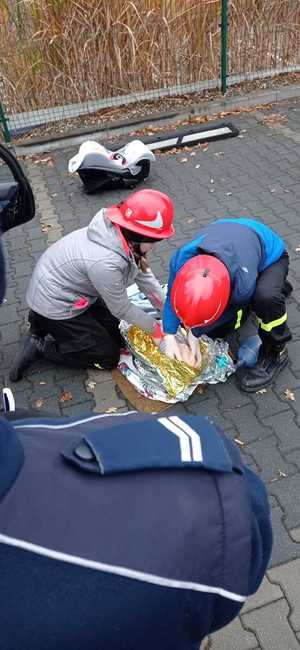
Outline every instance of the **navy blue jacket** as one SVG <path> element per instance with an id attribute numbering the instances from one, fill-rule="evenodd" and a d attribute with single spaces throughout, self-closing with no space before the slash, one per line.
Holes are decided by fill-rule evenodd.
<path id="1" fill-rule="evenodd" d="M 176 334 L 180 321 L 172 308 L 171 299 L 171 290 L 177 273 L 188 260 L 200 253 L 213 254 L 225 264 L 230 275 L 231 285 L 231 293 L 228 306 L 219 319 L 213 324 L 207 327 L 197 328 L 197 335 L 206 334 L 234 319 L 238 310 L 249 305 L 255 289 L 258 275 L 281 257 L 285 249 L 284 241 L 273 231 L 262 223 L 249 219 L 242 218 L 238 219 L 224 219 L 213 222 L 203 229 L 195 239 L 178 249 L 171 259 L 168 283 L 168 293 L 163 312 L 163 329 L 165 333 Z"/>
<path id="2" fill-rule="evenodd" d="M 256 591 L 263 577 L 271 553 L 272 537 L 266 492 L 261 480 L 242 464 L 238 448 L 206 417 L 156 417 L 134 414 L 88 416 L 78 421 L 66 418 L 55 420 L 23 420 L 10 423 L 0 419 L 0 650 L 148 650 L 197 650 L 204 636 L 225 625 L 237 615 L 248 595 Z"/>

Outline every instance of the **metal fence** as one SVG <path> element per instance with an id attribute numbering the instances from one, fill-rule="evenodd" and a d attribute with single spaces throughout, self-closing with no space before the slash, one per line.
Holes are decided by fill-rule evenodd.
<path id="1" fill-rule="evenodd" d="M 207 91 L 220 90 L 225 94 L 230 86 L 263 78 L 267 79 L 286 72 L 300 71 L 300 0 L 165 0 L 40 0 L 22 1 L 2 0 L 0 7 L 0 51 L 2 65 L 0 75 L 0 121 L 5 141 L 24 134 L 59 133 L 75 127 L 101 123 L 109 119 L 164 110 L 171 106 L 183 106 L 192 98 L 196 101 Z"/>

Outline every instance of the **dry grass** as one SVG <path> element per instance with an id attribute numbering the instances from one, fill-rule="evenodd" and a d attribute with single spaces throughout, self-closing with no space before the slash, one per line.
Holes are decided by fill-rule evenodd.
<path id="1" fill-rule="evenodd" d="M 77 102 L 181 84 L 219 76 L 220 56 L 220 0 L 0 0 L 0 54 L 1 60 L 0 93 L 7 112 L 9 113 Z M 229 73 L 242 72 L 300 62 L 300 0 L 231 0 L 230 8 Z"/>

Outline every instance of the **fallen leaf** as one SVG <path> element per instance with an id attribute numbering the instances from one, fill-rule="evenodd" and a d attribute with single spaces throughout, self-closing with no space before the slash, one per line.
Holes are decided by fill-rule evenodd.
<path id="1" fill-rule="evenodd" d="M 35 407 L 38 409 L 41 409 L 39 408 L 43 407 L 44 403 L 44 399 L 40 398 L 41 399 L 37 399 L 35 403 Z"/>
<path id="2" fill-rule="evenodd" d="M 96 382 L 92 381 L 88 381 L 86 385 L 87 385 L 87 388 L 91 389 L 89 390 L 94 390 L 96 386 Z"/>
<path id="3" fill-rule="evenodd" d="M 279 124 L 287 120 L 287 117 L 284 115 L 279 114 L 281 113 L 272 113 L 271 115 L 267 116 L 264 117 L 262 121 L 265 124 Z"/>
<path id="4" fill-rule="evenodd" d="M 35 162 L 34 160 L 34 164 L 47 164 L 52 161 L 51 157 L 48 157 L 44 158 L 38 158 Z"/>
<path id="5" fill-rule="evenodd" d="M 284 391 L 284 395 L 287 400 L 291 401 L 295 401 L 295 396 L 293 392 L 288 388 Z"/>
<path id="6" fill-rule="evenodd" d="M 60 397 L 60 403 L 69 402 L 67 401 L 72 401 L 73 397 L 72 393 L 69 391 L 64 391 Z"/>
<path id="7" fill-rule="evenodd" d="M 279 477 L 287 477 L 287 474 L 283 472 L 279 469 L 277 470 Z"/>
<path id="8" fill-rule="evenodd" d="M 204 394 L 206 390 L 206 386 L 201 384 L 196 388 L 195 392 L 199 394 Z"/>
<path id="9" fill-rule="evenodd" d="M 234 438 L 234 440 L 239 446 L 244 447 L 246 443 L 240 439 L 238 438 Z"/>
<path id="10" fill-rule="evenodd" d="M 104 412 L 107 413 L 115 413 L 117 411 L 117 407 L 110 407 Z"/>
<path id="11" fill-rule="evenodd" d="M 257 391 L 256 390 L 256 394 L 263 394 L 267 393 L 267 389 L 265 388 L 262 389 Z"/>
<path id="12" fill-rule="evenodd" d="M 41 227 L 41 231 L 43 232 L 47 232 L 54 227 L 53 226 L 52 224 L 42 224 Z"/>

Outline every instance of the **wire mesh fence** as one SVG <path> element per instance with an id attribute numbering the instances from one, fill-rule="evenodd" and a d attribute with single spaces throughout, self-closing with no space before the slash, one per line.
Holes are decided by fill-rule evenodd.
<path id="1" fill-rule="evenodd" d="M 0 75 L 0 99 L 10 133 L 16 135 L 54 122 L 56 131 L 88 123 L 87 115 L 96 121 L 120 115 L 120 107 L 144 105 L 146 112 L 159 106 L 166 98 L 181 97 L 220 87 L 222 42 L 221 33 L 222 0 L 29 0 L 0 0 L 0 53 L 2 65 Z M 229 85 L 300 69 L 300 1 L 295 0 L 226 0 L 228 8 L 226 57 L 228 76 L 225 81 Z"/>

